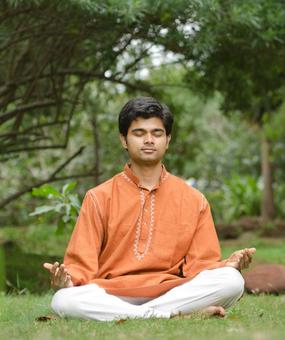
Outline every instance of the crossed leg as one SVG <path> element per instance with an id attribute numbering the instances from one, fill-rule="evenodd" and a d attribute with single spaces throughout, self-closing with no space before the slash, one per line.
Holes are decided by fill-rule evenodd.
<path id="1" fill-rule="evenodd" d="M 144 304 L 146 306 L 154 308 L 161 311 L 169 311 L 171 316 L 187 314 L 196 311 L 205 311 L 211 314 L 218 314 L 223 315 L 223 311 L 231 306 L 239 299 L 240 299 L 244 291 L 244 280 L 239 271 L 231 267 L 224 267 L 218 269 L 206 270 L 197 275 L 194 279 L 186 283 L 172 289 L 163 295 Z"/>
<path id="2" fill-rule="evenodd" d="M 190 281 L 186 283 L 176 287 L 159 297 L 154 299 L 145 298 L 119 297 L 108 294 L 101 288 L 95 284 L 91 284 L 83 286 L 67 288 L 59 290 L 54 296 L 52 302 L 52 308 L 58 315 L 63 316 L 104 321 L 110 321 L 119 319 L 152 318 L 168 318 L 182 314 L 189 314 L 195 311 L 208 310 L 209 313 L 222 315 L 224 310 L 231 306 L 242 296 L 244 289 L 244 281 L 241 275 L 236 269 L 229 267 L 225 267 L 216 269 L 203 271 Z"/>

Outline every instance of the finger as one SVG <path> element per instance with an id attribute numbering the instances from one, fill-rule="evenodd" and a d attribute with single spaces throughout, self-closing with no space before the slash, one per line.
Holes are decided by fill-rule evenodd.
<path id="1" fill-rule="evenodd" d="M 54 274 L 54 280 L 56 284 L 59 284 L 60 280 L 61 280 L 62 270 L 60 266 L 58 266 L 55 271 Z"/>
<path id="2" fill-rule="evenodd" d="M 64 275 L 65 273 L 64 284 L 65 286 L 68 282 L 69 284 L 69 282 L 71 279 L 70 275 L 67 273 L 67 270 L 65 270 Z"/>
<path id="3" fill-rule="evenodd" d="M 234 261 L 239 259 L 241 252 L 241 250 L 237 250 L 239 251 L 236 251 L 233 253 L 232 254 L 230 257 L 231 260 L 235 260 Z"/>
<path id="4" fill-rule="evenodd" d="M 252 248 L 247 250 L 247 255 L 249 259 L 249 263 L 253 262 L 252 261 L 253 255 L 256 251 L 255 248 Z M 253 251 L 250 249 L 255 249 Z"/>
<path id="5" fill-rule="evenodd" d="M 256 248 L 248 248 L 247 250 L 250 255 L 251 253 L 251 255 L 256 253 Z"/>
<path id="6" fill-rule="evenodd" d="M 245 253 L 243 259 L 244 264 L 244 268 L 248 268 L 249 266 L 250 260 L 249 256 Z"/>
<path id="7" fill-rule="evenodd" d="M 57 277 L 57 282 L 59 286 L 63 287 L 65 283 L 67 272 L 67 271 L 63 263 L 59 268 L 58 270 Z"/>
<path id="8" fill-rule="evenodd" d="M 251 249 L 246 249 L 246 253 L 248 260 L 249 263 L 253 262 L 252 261 L 252 257 L 253 253 L 249 250 Z"/>
<path id="9" fill-rule="evenodd" d="M 59 271 L 59 263 L 57 262 L 55 262 L 53 266 L 53 268 L 51 272 L 51 283 L 53 287 L 58 288 L 59 288 L 59 275 L 58 277 Z"/>
<path id="10" fill-rule="evenodd" d="M 43 263 L 43 267 L 48 270 L 50 271 L 52 268 L 53 264 L 49 263 Z"/>
<path id="11" fill-rule="evenodd" d="M 238 259 L 239 267 L 240 270 L 244 268 L 245 264 L 244 257 L 244 251 L 240 251 Z"/>
<path id="12" fill-rule="evenodd" d="M 55 262 L 52 267 L 51 269 L 51 273 L 54 274 L 56 273 L 58 268 L 59 264 L 58 262 Z"/>
<path id="13" fill-rule="evenodd" d="M 248 251 L 250 250 L 246 248 L 243 255 L 243 262 L 244 268 L 248 268 L 250 263 L 251 263 L 252 259 L 252 255 L 250 251 Z"/>
<path id="14" fill-rule="evenodd" d="M 58 278 L 61 284 L 62 283 L 64 282 L 66 277 L 66 273 L 65 269 L 63 265 L 61 265 L 58 272 Z"/>
<path id="15" fill-rule="evenodd" d="M 241 256 L 240 260 L 239 261 L 239 268 L 240 270 L 244 269 L 246 265 L 245 262 L 244 256 Z"/>
<path id="16" fill-rule="evenodd" d="M 72 280 L 70 275 L 68 273 L 66 279 L 64 286 L 66 287 L 70 287 L 73 286 Z"/>
<path id="17" fill-rule="evenodd" d="M 61 276 L 64 270 L 64 266 L 62 263 L 58 268 L 58 270 L 57 275 L 60 276 Z"/>

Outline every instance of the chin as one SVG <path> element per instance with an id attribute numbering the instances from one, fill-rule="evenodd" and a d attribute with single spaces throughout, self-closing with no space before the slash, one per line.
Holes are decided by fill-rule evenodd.
<path id="1" fill-rule="evenodd" d="M 156 165 L 161 162 L 161 159 L 153 158 L 154 159 L 150 158 L 142 158 L 144 159 L 140 159 L 138 163 L 142 165 Z"/>

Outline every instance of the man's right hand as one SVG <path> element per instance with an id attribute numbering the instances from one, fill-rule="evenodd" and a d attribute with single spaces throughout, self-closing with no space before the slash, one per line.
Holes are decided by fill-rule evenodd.
<path id="1" fill-rule="evenodd" d="M 43 266 L 45 269 L 49 270 L 49 271 L 51 275 L 51 287 L 55 290 L 57 290 L 63 288 L 67 288 L 72 287 L 74 286 L 70 276 L 67 270 L 63 264 L 60 265 L 57 261 L 53 264 L 49 263 L 44 263 Z"/>

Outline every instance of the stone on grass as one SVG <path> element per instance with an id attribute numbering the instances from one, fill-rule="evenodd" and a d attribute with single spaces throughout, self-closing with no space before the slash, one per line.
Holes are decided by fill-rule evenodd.
<path id="1" fill-rule="evenodd" d="M 285 265 L 269 264 L 264 264 L 262 265 L 258 265 L 251 270 L 243 274 L 245 281 L 245 287 L 247 291 L 254 294 L 265 293 L 270 293 L 277 294 L 285 292 Z"/>

